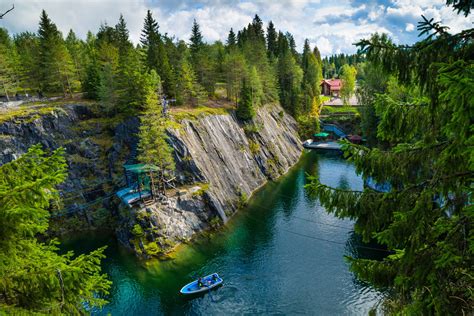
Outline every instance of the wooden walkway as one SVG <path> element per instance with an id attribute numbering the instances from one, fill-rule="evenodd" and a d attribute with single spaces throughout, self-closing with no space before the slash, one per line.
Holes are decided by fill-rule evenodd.
<path id="1" fill-rule="evenodd" d="M 341 144 L 335 141 L 319 142 L 313 142 L 312 140 L 308 140 L 303 143 L 303 147 L 308 149 L 327 150 L 341 150 L 342 146 Z"/>

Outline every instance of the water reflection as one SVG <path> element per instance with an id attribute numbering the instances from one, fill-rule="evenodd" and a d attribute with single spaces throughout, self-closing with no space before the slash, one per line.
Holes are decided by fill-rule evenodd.
<path id="1" fill-rule="evenodd" d="M 324 184 L 335 186 L 345 186 L 356 190 L 362 188 L 363 183 L 349 163 L 334 155 L 319 155 L 312 152 L 306 154 L 295 168 L 277 182 L 271 183 L 255 194 L 249 206 L 233 217 L 228 226 L 209 237 L 200 238 L 193 244 L 181 246 L 170 261 L 141 263 L 132 254 L 122 251 L 111 240 L 101 241 L 109 244 L 105 269 L 114 282 L 110 297 L 111 304 L 93 314 L 133 315 L 178 314 L 198 315 L 285 314 L 320 314 L 325 315 L 366 314 L 380 297 L 380 293 L 355 279 L 344 259 L 344 255 L 358 257 L 377 258 L 378 253 L 357 247 L 361 244 L 358 236 L 353 233 L 351 221 L 338 219 L 328 213 L 313 199 L 309 197 L 304 187 L 307 182 L 306 173 L 318 175 Z M 178 294 L 180 287 L 199 275 L 205 275 L 217 271 L 224 278 L 224 286 L 213 292 L 191 300 L 185 299 Z M 86 250 L 85 243 L 92 249 L 102 243 L 97 239 L 89 239 L 74 242 L 68 246 L 79 252 Z"/>

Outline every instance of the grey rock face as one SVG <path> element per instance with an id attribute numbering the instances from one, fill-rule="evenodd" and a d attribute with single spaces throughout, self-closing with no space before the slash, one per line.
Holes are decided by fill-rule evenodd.
<path id="1" fill-rule="evenodd" d="M 192 180 L 209 182 L 208 196 L 217 211 L 229 214 L 235 211 L 236 201 L 243 195 L 249 196 L 256 189 L 262 185 L 269 179 L 275 178 L 285 173 L 299 158 L 302 150 L 301 143 L 298 138 L 296 122 L 277 105 L 267 105 L 258 109 L 256 119 L 246 127 L 236 119 L 235 115 L 212 115 L 203 117 L 196 121 L 182 121 L 182 129 L 170 130 L 171 140 L 175 148 L 178 163 L 184 161 L 193 166 L 186 168 Z M 226 219 L 226 214 L 220 214 L 222 219 Z"/>
<path id="2" fill-rule="evenodd" d="M 143 254 L 148 242 L 156 242 L 162 250 L 169 249 L 174 244 L 190 238 L 197 232 L 207 228 L 217 216 L 224 222 L 235 212 L 240 200 L 249 196 L 269 179 L 274 179 L 283 174 L 299 160 L 302 149 L 297 133 L 296 122 L 277 105 L 266 105 L 258 109 L 256 119 L 244 125 L 233 114 L 204 116 L 194 120 L 183 120 L 181 128 L 168 130 L 169 143 L 173 147 L 177 169 L 177 184 L 183 186 L 180 191 L 163 201 L 141 208 L 130 209 L 124 206 L 118 208 L 115 199 L 107 199 L 97 205 L 115 216 L 117 237 L 121 243 Z M 0 165 L 9 162 L 25 152 L 32 145 L 40 143 L 50 150 L 63 146 L 67 149 L 69 167 L 69 177 L 61 187 L 62 191 L 77 192 L 85 191 L 79 204 L 98 200 L 123 186 L 121 164 L 134 163 L 139 125 L 139 118 L 131 118 L 111 128 L 102 126 L 100 118 L 96 118 L 87 106 L 70 105 L 61 110 L 33 119 L 19 122 L 9 121 L 0 124 Z M 137 223 L 143 230 L 144 236 L 138 240 L 131 232 Z M 86 214 L 87 222 L 93 224 L 94 217 Z M 87 128 L 76 128 L 81 122 L 86 123 Z M 103 181 L 109 181 L 106 186 L 99 183 Z"/>

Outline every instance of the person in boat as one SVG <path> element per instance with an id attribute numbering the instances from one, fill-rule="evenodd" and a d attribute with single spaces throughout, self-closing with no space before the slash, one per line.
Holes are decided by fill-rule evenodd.
<path id="1" fill-rule="evenodd" d="M 202 279 L 200 276 L 198 279 L 198 287 L 200 288 L 204 286 L 203 281 L 202 283 Z"/>
<path id="2" fill-rule="evenodd" d="M 217 282 L 218 279 L 217 274 L 213 274 L 212 278 L 212 282 L 214 283 Z"/>

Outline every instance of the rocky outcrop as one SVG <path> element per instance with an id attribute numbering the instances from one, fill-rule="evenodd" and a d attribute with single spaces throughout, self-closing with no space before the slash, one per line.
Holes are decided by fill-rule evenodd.
<path id="1" fill-rule="evenodd" d="M 132 143 L 136 143 L 136 139 L 130 139 L 129 135 L 138 129 L 138 119 L 133 119 L 123 122 L 115 122 L 107 118 L 101 118 L 95 113 L 91 104 L 82 104 L 78 103 L 53 106 L 46 105 L 37 108 L 41 115 L 33 111 L 27 115 L 21 115 L 7 119 L 0 123 L 0 165 L 15 159 L 27 151 L 30 146 L 41 143 L 46 150 L 53 150 L 61 147 L 65 147 L 68 166 L 68 176 L 65 182 L 58 187 L 64 201 L 59 210 L 53 212 L 53 218 L 61 223 L 52 226 L 60 233 L 73 229 L 87 229 L 91 227 L 100 227 L 109 222 L 118 203 L 111 198 L 104 198 L 112 195 L 116 188 L 122 186 L 121 182 L 123 178 L 121 164 L 128 153 Z M 67 220 L 74 217 L 73 221 Z"/>
<path id="2" fill-rule="evenodd" d="M 61 187 L 66 212 L 65 217 L 81 218 L 88 227 L 103 228 L 108 226 L 115 228 L 120 242 L 144 256 L 165 252 L 175 244 L 190 238 L 197 232 L 226 221 L 251 194 L 268 180 L 276 178 L 285 173 L 299 158 L 302 149 L 297 134 L 296 122 L 278 105 L 268 105 L 258 108 L 256 119 L 245 124 L 239 121 L 234 113 L 205 115 L 183 120 L 168 130 L 169 142 L 174 149 L 177 171 L 177 189 L 171 191 L 168 197 L 145 207 L 131 208 L 119 204 L 113 193 L 124 185 L 122 164 L 135 162 L 139 118 L 124 119 L 99 117 L 90 105 L 75 104 L 62 106 L 42 115 L 8 120 L 0 123 L 0 164 L 11 161 L 23 153 L 32 145 L 39 143 L 52 150 L 62 146 L 66 148 L 70 176 Z M 69 223 L 63 220 L 58 226 L 60 231 Z M 73 228 L 77 228 L 77 221 L 72 221 Z"/>
<path id="3" fill-rule="evenodd" d="M 263 184 L 269 179 L 274 179 L 283 174 L 299 159 L 301 152 L 301 143 L 298 138 L 296 122 L 277 105 L 267 105 L 258 109 L 256 118 L 250 123 L 244 125 L 236 119 L 235 114 L 206 116 L 194 121 L 186 120 L 182 122 L 182 128 L 171 130 L 172 139 L 173 143 L 179 164 L 192 164 L 186 169 L 192 179 L 209 183 L 207 194 L 224 221 L 227 213 L 229 214 L 236 210 L 237 200 L 250 196 L 252 192 Z"/>
<path id="4" fill-rule="evenodd" d="M 157 249 L 164 251 L 176 243 L 191 238 L 194 233 L 219 222 L 225 222 L 252 193 L 270 179 L 274 179 L 283 174 L 298 161 L 302 150 L 301 143 L 298 137 L 296 122 L 277 105 L 267 105 L 258 109 L 256 118 L 251 122 L 244 124 L 238 120 L 232 112 L 226 115 L 207 115 L 194 120 L 182 120 L 181 127 L 169 130 L 170 142 L 174 149 L 179 181 L 183 183 L 200 183 L 188 190 L 180 190 L 177 195 L 163 202 L 158 202 L 150 206 L 135 210 L 131 218 L 120 231 L 122 242 L 145 256 L 152 254 Z M 127 235 L 125 231 L 133 232 Z"/>

